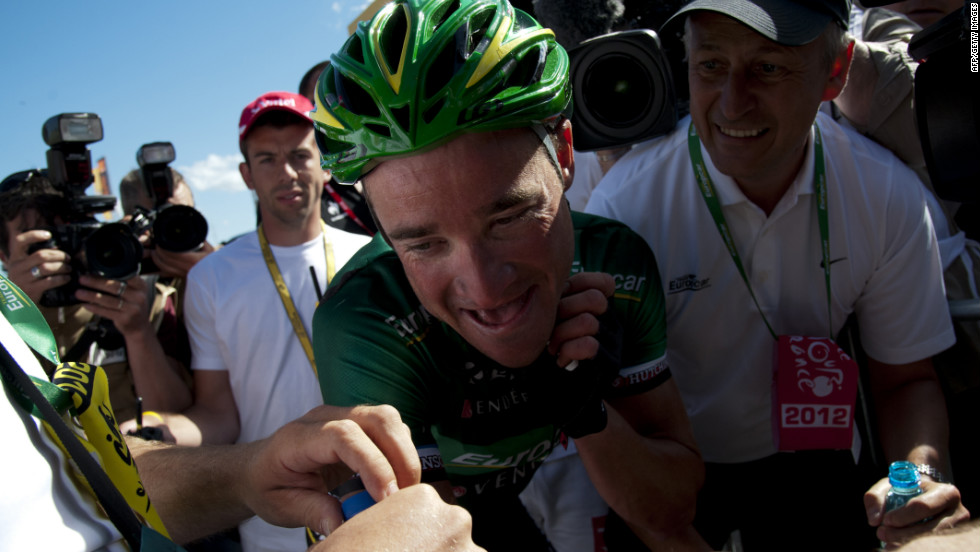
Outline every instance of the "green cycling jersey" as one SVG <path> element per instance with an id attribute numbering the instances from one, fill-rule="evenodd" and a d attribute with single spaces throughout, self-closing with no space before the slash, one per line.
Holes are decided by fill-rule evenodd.
<path id="1" fill-rule="evenodd" d="M 324 402 L 334 405 L 389 404 L 395 407 L 411 430 L 423 460 L 423 472 L 446 474 L 460 504 L 473 511 L 481 502 L 515 498 L 550 452 L 565 441 L 528 389 L 527 369 L 507 369 L 483 355 L 447 325 L 431 316 L 415 296 L 396 255 L 378 235 L 339 272 L 316 312 L 313 323 L 314 350 Z M 572 271 L 606 272 L 614 276 L 617 286 L 611 305 L 623 329 L 620 370 L 605 396 L 612 397 L 636 394 L 652 389 L 670 377 L 666 361 L 664 298 L 654 257 L 644 240 L 621 223 L 573 211 L 576 247 Z"/>

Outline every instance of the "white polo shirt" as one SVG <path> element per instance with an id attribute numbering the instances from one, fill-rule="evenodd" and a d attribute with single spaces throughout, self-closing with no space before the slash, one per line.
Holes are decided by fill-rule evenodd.
<path id="1" fill-rule="evenodd" d="M 774 341 L 720 237 L 695 181 L 687 143 L 688 116 L 668 135 L 637 146 L 611 169 L 593 192 L 585 211 L 623 221 L 646 239 L 656 255 L 667 300 L 667 339 L 672 372 L 682 395 L 705 461 L 742 463 L 775 453 L 771 423 L 771 389 Z M 936 238 L 918 177 L 887 150 L 820 113 L 817 118 L 824 142 L 828 192 L 833 334 L 837 335 L 850 313 L 856 313 L 864 349 L 873 358 L 888 364 L 907 363 L 929 357 L 951 346 L 955 340 L 945 297 Z M 829 332 L 827 299 L 813 189 L 813 132 L 802 169 L 769 217 L 746 198 L 732 179 L 718 172 L 702 146 L 702 153 L 748 277 L 768 321 L 779 335 L 827 336 Z"/>

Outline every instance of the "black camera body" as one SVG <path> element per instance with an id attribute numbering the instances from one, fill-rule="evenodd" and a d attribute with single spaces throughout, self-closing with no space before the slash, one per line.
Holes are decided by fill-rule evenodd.
<path id="1" fill-rule="evenodd" d="M 193 207 L 168 203 L 168 199 L 173 195 L 174 187 L 173 172 L 169 166 L 175 159 L 175 149 L 171 142 L 154 142 L 142 145 L 137 152 L 136 157 L 146 194 L 155 208 L 147 209 L 137 205 L 133 210 L 130 226 L 137 235 L 149 232 L 151 246 L 157 246 L 164 250 L 181 253 L 197 249 L 206 241 L 208 226 L 206 219 Z M 144 272 L 153 272 L 157 270 L 148 258 L 144 263 Z"/>
<path id="2" fill-rule="evenodd" d="M 570 61 L 570 78 L 573 90 L 573 107 L 572 118 L 575 150 L 590 151 L 626 146 L 668 133 L 676 126 L 682 107 L 678 99 L 669 61 L 657 33 L 647 28 L 609 33 L 587 40 L 568 50 Z"/>
<path id="3" fill-rule="evenodd" d="M 88 274 L 122 281 L 157 269 L 150 259 L 144 260 L 144 249 L 138 237 L 149 230 L 152 242 L 169 251 L 182 252 L 198 248 L 205 240 L 208 228 L 205 218 L 191 207 L 166 204 L 174 188 L 168 164 L 174 159 L 173 146 L 168 143 L 152 143 L 140 148 L 137 157 L 144 174 L 144 182 L 151 186 L 150 195 L 157 207 L 151 211 L 138 207 L 129 221 L 105 223 L 94 218 L 95 213 L 114 210 L 116 203 L 115 196 L 88 196 L 83 192 L 94 180 L 91 165 L 91 154 L 86 145 L 102 139 L 102 122 L 95 113 L 66 113 L 50 118 L 42 127 L 42 137 L 51 148 L 47 153 L 47 174 L 55 188 L 63 193 L 68 212 L 58 213 L 64 221 L 46 229 L 52 233 L 52 239 L 31 246 L 30 252 L 42 249 L 59 249 L 70 255 L 72 270 L 69 283 L 46 291 L 41 297 L 40 304 L 49 308 L 79 303 L 74 294 L 80 288 L 79 275 Z M 169 147 L 169 158 L 165 148 L 154 147 L 163 144 Z"/>
<path id="4" fill-rule="evenodd" d="M 106 278 L 127 279 L 138 273 L 142 249 L 137 237 L 123 225 L 116 223 L 103 223 L 94 218 L 95 213 L 112 210 L 117 202 L 114 196 L 85 196 L 84 191 L 94 180 L 88 144 L 99 141 L 104 137 L 101 119 L 95 113 L 63 113 L 47 119 L 42 128 L 42 138 L 50 147 L 47 153 L 47 174 L 54 187 L 62 193 L 68 206 L 67 212 L 57 213 L 64 221 L 46 229 L 53 235 L 50 240 L 31 246 L 30 252 L 46 248 L 59 249 L 70 255 L 72 270 L 69 283 L 46 291 L 39 302 L 44 306 L 53 307 L 71 305 L 79 302 L 74 295 L 79 286 L 79 274 L 92 274 Z"/>
<path id="5" fill-rule="evenodd" d="M 178 253 L 196 250 L 202 245 L 206 238 L 208 230 L 207 220 L 193 207 L 182 205 L 164 204 L 151 211 L 139 206 L 134 208 L 129 226 L 136 235 L 141 235 L 149 230 L 151 238 L 151 243 L 165 250 Z"/>
<path id="6" fill-rule="evenodd" d="M 79 287 L 78 276 L 82 274 L 92 274 L 102 277 L 123 280 L 128 279 L 139 273 L 140 264 L 143 248 L 135 234 L 123 223 L 103 223 L 90 217 L 89 219 L 45 228 L 53 234 L 51 239 L 33 245 L 28 252 L 33 252 L 40 249 L 58 249 L 70 254 L 72 270 L 69 283 L 46 291 L 41 297 L 41 305 L 51 307 L 71 305 L 79 302 L 74 295 Z"/>
<path id="7" fill-rule="evenodd" d="M 914 97 L 919 134 L 930 179 L 937 194 L 944 199 L 976 205 L 980 200 L 980 164 L 977 160 L 980 155 L 980 68 L 977 63 L 977 38 L 980 33 L 978 6 L 975 2 L 964 3 L 963 8 L 952 13 L 913 36 L 909 45 L 909 55 L 922 61 L 916 69 L 914 80 Z M 964 226 L 974 230 L 980 229 L 973 212 Z"/>

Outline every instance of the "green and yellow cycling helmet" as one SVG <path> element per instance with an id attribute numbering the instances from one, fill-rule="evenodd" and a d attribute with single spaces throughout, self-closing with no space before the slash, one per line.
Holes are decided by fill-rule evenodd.
<path id="1" fill-rule="evenodd" d="M 567 52 L 555 42 L 554 33 L 504 0 L 397 0 L 382 7 L 370 21 L 361 23 L 317 80 L 313 117 L 324 170 L 328 168 L 339 182 L 353 183 L 385 158 L 410 155 L 436 146 L 462 133 L 528 126 L 552 119 L 570 108 L 571 92 Z"/>

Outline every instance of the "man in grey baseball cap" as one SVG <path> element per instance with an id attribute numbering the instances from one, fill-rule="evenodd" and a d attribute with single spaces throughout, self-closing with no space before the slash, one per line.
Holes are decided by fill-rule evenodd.
<path id="1" fill-rule="evenodd" d="M 716 551 L 737 531 L 745 550 L 869 550 L 881 540 L 891 544 L 969 519 L 957 488 L 949 483 L 948 426 L 944 398 L 930 359 L 956 341 L 944 292 L 937 242 L 919 178 L 889 151 L 818 111 L 823 102 L 835 99 L 845 87 L 854 43 L 846 32 L 850 3 L 846 0 L 694 0 L 669 19 L 661 35 L 684 29 L 691 111 L 670 134 L 636 146 L 613 166 L 592 194 L 585 211 L 622 221 L 646 238 L 657 259 L 666 297 L 668 356 L 706 466 L 706 482 L 699 496 L 695 527 Z M 866 358 L 864 385 L 872 400 L 877 427 L 858 444 L 855 418 L 859 368 L 833 341 L 853 314 Z M 921 466 L 923 494 L 902 509 L 884 513 L 888 461 L 907 460 Z M 865 470 L 871 447 L 883 450 L 877 464 Z"/>
<path id="2" fill-rule="evenodd" d="M 827 0 L 805 1 L 771 0 L 695 0 L 682 8 L 666 22 L 665 26 L 684 20 L 693 12 L 702 11 L 715 12 L 730 17 L 755 31 L 771 41 L 787 46 L 802 46 L 815 40 L 824 32 L 831 21 L 837 22 L 847 28 L 851 4 L 850 0 Z"/>

